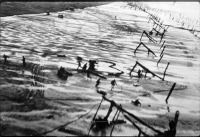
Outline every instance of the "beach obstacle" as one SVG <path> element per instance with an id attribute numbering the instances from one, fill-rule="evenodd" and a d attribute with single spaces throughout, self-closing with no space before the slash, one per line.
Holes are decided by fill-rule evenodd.
<path id="1" fill-rule="evenodd" d="M 91 123 L 92 123 L 89 130 L 88 135 L 89 137 L 89 134 L 92 128 L 94 127 L 96 116 L 99 110 L 102 103 L 104 99 L 102 98 L 101 102 L 100 102 L 95 114 L 92 119 Z"/>
<path id="2" fill-rule="evenodd" d="M 154 43 L 156 43 L 158 42 L 154 39 L 144 30 L 141 36 L 140 41 L 140 43 L 142 39 L 144 34 L 146 35 L 149 40 L 150 41 Z"/>
<path id="3" fill-rule="evenodd" d="M 150 52 L 151 53 L 155 56 L 157 55 L 149 48 L 142 42 L 141 41 L 134 51 L 134 54 L 136 54 L 136 52 L 141 45 L 143 45 L 148 51 L 148 57 Z"/>
<path id="4" fill-rule="evenodd" d="M 120 114 L 120 110 L 118 108 L 113 118 L 111 123 L 113 126 L 110 133 L 110 136 L 112 136 L 112 133 L 114 129 L 115 125 L 114 121 L 117 121 Z M 120 106 L 121 108 L 121 103 Z M 115 116 L 117 115 L 117 117 Z M 116 120 L 115 118 L 116 117 Z"/>
<path id="5" fill-rule="evenodd" d="M 179 111 L 176 111 L 175 116 L 173 121 L 172 119 L 169 123 L 169 128 L 171 128 L 167 131 L 164 131 L 164 136 L 166 136 L 175 137 L 176 133 L 176 129 L 178 121 L 179 115 Z"/>
<path id="6" fill-rule="evenodd" d="M 156 36 L 161 36 L 160 39 L 160 43 L 161 43 L 165 33 L 167 30 L 165 29 L 164 28 L 162 33 L 157 30 L 154 28 L 149 32 L 150 35 L 154 34 L 153 33 L 154 30 L 156 32 Z"/>
<path id="7" fill-rule="evenodd" d="M 170 63 L 168 61 L 168 63 L 165 69 L 162 80 L 164 81 L 164 80 L 166 73 L 167 70 Z"/>
<path id="8" fill-rule="evenodd" d="M 164 55 L 163 53 L 160 57 L 160 58 L 157 63 L 157 68 L 159 63 L 160 62 Z"/>
<path id="9" fill-rule="evenodd" d="M 166 47 L 165 45 L 163 48 L 163 49 L 160 54 L 160 58 L 162 56 L 164 51 Z"/>
<path id="10" fill-rule="evenodd" d="M 125 113 L 124 116 L 128 121 L 132 123 L 132 124 L 139 132 L 138 137 L 142 136 L 140 135 L 143 134 L 143 136 L 149 136 L 144 132 L 142 131 L 140 127 L 135 124 L 136 123 L 132 121 L 131 118 L 129 118 Z"/>
<path id="11" fill-rule="evenodd" d="M 147 68 L 137 61 L 136 61 L 135 65 L 134 65 L 129 74 L 131 77 L 131 74 L 134 70 L 137 65 L 139 65 L 142 69 L 143 67 L 143 69 L 145 72 L 145 79 L 147 74 L 148 73 L 152 74 L 153 78 L 155 76 L 162 80 L 164 79 L 162 78 L 151 71 Z"/>
<path id="12" fill-rule="evenodd" d="M 159 135 L 164 134 L 162 132 L 149 125 L 139 118 L 133 114 L 124 109 L 121 105 L 119 105 L 112 100 L 110 100 L 104 96 L 102 96 L 104 100 L 109 102 L 113 104 L 112 105 L 118 109 L 120 111 L 121 111 L 124 116 L 126 116 L 123 114 L 126 114 L 128 116 L 124 118 L 128 119 L 126 120 L 130 120 L 130 118 L 126 118 L 129 117 L 134 118 L 136 120 L 141 124 L 147 127 L 152 130 L 158 134 L 161 134 Z M 142 132 L 140 132 L 144 134 L 146 133 Z"/>
<path id="13" fill-rule="evenodd" d="M 170 96 L 176 85 L 176 83 L 174 83 L 171 88 L 169 92 L 165 101 L 168 105 L 168 100 Z"/>
<path id="14" fill-rule="evenodd" d="M 163 43 L 160 48 L 161 50 L 163 46 L 164 46 L 165 42 L 166 41 L 163 41 Z"/>
<path id="15" fill-rule="evenodd" d="M 108 121 L 108 118 L 110 115 L 114 106 L 114 101 L 109 102 L 110 104 L 110 106 L 106 115 L 104 118 L 98 117 L 100 118 L 96 118 L 97 114 L 102 103 L 104 99 L 102 96 L 102 99 L 93 118 L 91 123 L 92 123 L 88 133 L 88 136 L 92 128 L 101 129 L 105 128 L 109 125 L 110 125 Z M 117 120 L 119 116 L 118 110 L 119 112 L 118 108 L 115 114 L 111 123 L 111 124 L 115 125 L 113 124 L 115 119 L 115 118 L 118 112 Z M 114 126 L 113 126 L 111 131 L 110 134 L 111 136 L 114 129 Z"/>

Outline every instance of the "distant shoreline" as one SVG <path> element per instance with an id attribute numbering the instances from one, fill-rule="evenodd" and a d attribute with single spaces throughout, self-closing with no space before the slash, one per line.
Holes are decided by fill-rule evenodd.
<path id="1" fill-rule="evenodd" d="M 2 2 L 0 6 L 0 17 L 12 16 L 14 15 L 31 14 L 35 14 L 44 13 L 48 11 L 51 12 L 55 12 L 67 10 L 70 8 L 79 9 L 83 9 L 87 7 L 97 6 L 107 4 L 111 2 Z"/>

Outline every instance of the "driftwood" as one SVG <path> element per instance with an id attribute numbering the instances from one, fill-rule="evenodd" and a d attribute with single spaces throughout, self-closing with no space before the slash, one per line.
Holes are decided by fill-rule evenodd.
<path id="1" fill-rule="evenodd" d="M 148 52 L 148 56 L 150 51 L 154 56 L 156 56 L 154 52 L 149 48 L 142 42 L 140 42 L 140 43 L 134 51 L 134 54 L 136 54 L 136 52 L 141 45 L 143 45 L 146 49 L 147 47 Z"/>

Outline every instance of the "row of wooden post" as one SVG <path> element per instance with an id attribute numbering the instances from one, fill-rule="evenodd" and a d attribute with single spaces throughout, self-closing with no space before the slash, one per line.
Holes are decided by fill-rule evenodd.
<path id="1" fill-rule="evenodd" d="M 165 33 L 169 27 L 170 26 L 164 25 L 163 26 L 163 22 L 159 23 L 161 20 L 161 19 L 155 16 L 150 13 L 149 14 L 146 10 L 145 13 L 146 11 L 149 15 L 149 19 L 148 23 L 151 19 L 153 22 L 154 23 L 153 28 L 150 32 L 154 31 L 152 30 L 157 31 L 155 32 L 159 34 L 157 35 L 161 35 L 161 38 L 160 42 L 161 42 L 163 37 Z M 141 36 L 139 45 L 138 45 L 134 51 L 134 54 L 136 54 L 136 52 L 141 45 L 143 45 L 148 51 L 148 56 L 150 52 L 151 53 L 155 56 L 157 55 L 148 47 L 142 42 L 141 41 L 144 34 L 150 39 L 148 40 L 154 43 L 157 43 L 157 41 L 152 37 L 144 30 Z M 133 71 L 137 64 L 141 66 L 145 71 L 148 71 L 145 73 L 150 73 L 154 76 L 156 76 L 161 79 L 164 80 L 166 73 L 166 71 L 170 63 L 168 61 L 168 63 L 163 75 L 163 78 L 160 77 L 154 73 L 149 70 L 138 62 L 136 61 L 135 67 L 134 65 L 133 68 L 130 73 L 130 75 L 132 71 Z M 161 51 L 159 60 L 157 62 L 157 67 L 158 65 L 162 59 L 164 55 L 164 53 L 163 53 L 166 47 L 165 45 L 164 47 L 165 42 L 164 40 L 160 48 L 161 49 L 163 50 Z M 159 28 L 159 29 L 163 28 L 163 32 L 161 33 L 155 29 L 157 29 L 158 26 Z M 154 29 L 155 24 L 156 26 Z M 146 77 L 146 74 L 145 75 Z"/>

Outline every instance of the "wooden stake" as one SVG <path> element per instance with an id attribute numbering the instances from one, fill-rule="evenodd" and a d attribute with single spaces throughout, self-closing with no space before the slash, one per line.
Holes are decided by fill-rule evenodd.
<path id="1" fill-rule="evenodd" d="M 129 74 L 131 76 L 132 71 L 134 71 L 134 70 L 137 65 L 137 60 L 135 64 L 136 65 L 134 65 Z"/>
<path id="2" fill-rule="evenodd" d="M 149 128 L 155 132 L 159 134 L 164 134 L 162 132 L 158 130 L 153 127 L 151 127 L 151 126 L 147 124 L 143 121 L 133 114 L 127 111 L 115 103 L 114 101 L 110 100 L 104 96 L 103 95 L 104 100 L 108 101 L 109 102 L 113 102 L 113 105 L 117 108 L 122 112 L 127 114 L 138 121 L 139 122 L 143 125 Z"/>
<path id="3" fill-rule="evenodd" d="M 160 62 L 164 55 L 163 53 L 157 63 L 157 68 L 159 63 Z"/>
<path id="4" fill-rule="evenodd" d="M 110 105 L 109 109 L 106 116 L 103 118 L 107 120 L 110 115 L 112 111 L 113 106 L 113 102 L 111 102 Z"/>
<path id="5" fill-rule="evenodd" d="M 142 35 L 140 39 L 141 42 L 143 35 L 143 34 L 147 34 L 146 35 L 149 39 L 151 41 L 154 43 L 157 43 L 157 41 L 150 36 L 149 35 L 146 31 L 143 31 Z"/>
<path id="6" fill-rule="evenodd" d="M 162 78 L 163 82 L 165 77 L 166 71 L 170 63 L 168 61 L 168 63 L 163 75 L 163 80 Z"/>
<path id="7" fill-rule="evenodd" d="M 146 73 L 145 72 L 145 76 L 146 78 L 146 74 L 147 72 L 152 74 L 152 75 L 157 77 L 161 79 L 164 79 L 162 78 L 149 70 L 149 69 L 144 66 L 137 61 L 136 60 L 136 64 L 143 68 L 144 69 Z"/>
<path id="8" fill-rule="evenodd" d="M 148 49 L 148 56 L 150 51 L 154 56 L 156 56 L 154 52 L 149 48 L 142 42 L 140 42 L 140 43 L 137 47 L 134 52 L 135 55 L 136 51 L 136 49 L 137 51 L 140 46 L 141 45 L 142 45 L 146 48 Z"/>
<path id="9" fill-rule="evenodd" d="M 120 112 L 120 111 L 121 110 L 117 109 L 115 116 L 114 116 L 112 121 L 114 121 L 116 114 L 118 113 L 116 120 L 118 119 Z M 112 133 L 114 129 L 115 125 L 114 123 L 113 126 L 111 130 L 110 136 L 112 136 Z M 121 103 L 120 106 L 121 108 Z"/>
<path id="10" fill-rule="evenodd" d="M 163 43 L 161 47 L 160 48 L 160 49 L 164 46 L 165 42 L 164 40 Z"/>
<path id="11" fill-rule="evenodd" d="M 92 123 L 88 133 L 88 137 L 89 136 L 90 130 L 91 130 L 93 126 L 93 122 L 95 119 L 99 109 L 104 99 L 103 97 L 102 99 L 95 114 L 92 120 Z"/>
<path id="12" fill-rule="evenodd" d="M 141 36 L 140 41 L 141 41 L 144 33 L 144 30 Z"/>
<path id="13" fill-rule="evenodd" d="M 167 104 L 168 102 L 168 100 L 172 92 L 176 85 L 176 83 L 174 83 L 168 94 L 168 95 L 165 101 L 166 101 Z"/>
<path id="14" fill-rule="evenodd" d="M 160 55 L 160 57 L 163 53 L 166 47 L 165 45 Z"/>
<path id="15" fill-rule="evenodd" d="M 128 116 L 124 114 L 124 116 L 127 120 L 131 122 L 139 132 L 139 133 L 138 137 L 141 133 L 145 136 L 149 136 L 144 132 L 142 131 L 140 127 L 135 124 Z"/>
<path id="16" fill-rule="evenodd" d="M 175 118 L 174 117 L 175 126 L 176 128 L 177 124 L 179 115 L 179 111 L 176 111 Z"/>
<path id="17" fill-rule="evenodd" d="M 166 31 L 165 28 L 162 34 L 161 33 L 160 43 L 161 43 L 163 38 Z"/>

